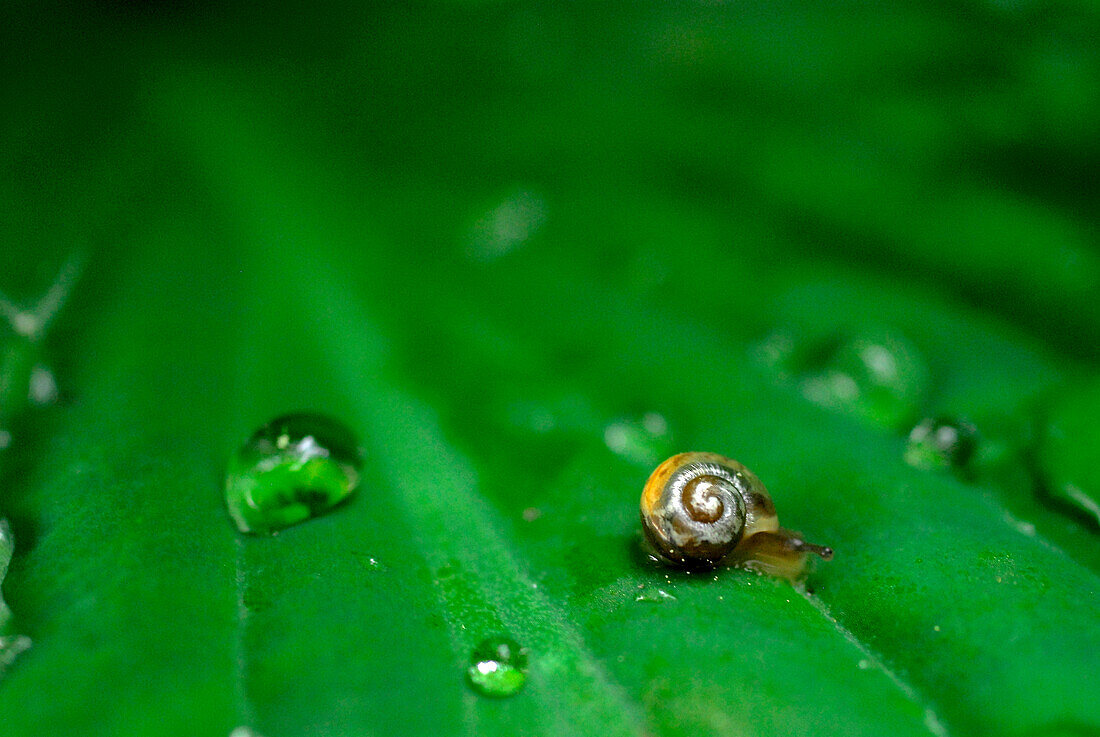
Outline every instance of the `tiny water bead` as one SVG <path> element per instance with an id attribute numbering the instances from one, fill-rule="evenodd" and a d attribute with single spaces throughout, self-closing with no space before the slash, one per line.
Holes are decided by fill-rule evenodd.
<path id="1" fill-rule="evenodd" d="M 259 428 L 231 459 L 225 489 L 228 511 L 241 532 L 258 534 L 272 532 L 320 515 L 349 497 L 358 485 L 362 463 L 362 456 L 355 435 L 344 424 L 323 415 L 308 413 L 297 413 L 281 416 Z"/>
<path id="2" fill-rule="evenodd" d="M 470 665 L 467 670 L 467 679 L 474 690 L 484 696 L 501 698 L 511 696 L 519 692 L 527 682 L 528 651 L 510 638 L 497 637 L 484 640 L 471 653 Z"/>
<path id="3" fill-rule="evenodd" d="M 978 434 L 974 425 L 964 420 L 944 417 L 934 418 L 930 417 L 923 420 L 914 427 L 909 434 L 904 456 L 905 461 L 911 466 L 924 470 L 946 470 L 950 468 L 963 469 L 970 463 L 978 446 Z"/>
<path id="4" fill-rule="evenodd" d="M 643 585 L 638 592 L 634 600 L 637 602 L 658 604 L 667 602 L 676 601 L 677 597 L 656 586 L 645 586 Z"/>

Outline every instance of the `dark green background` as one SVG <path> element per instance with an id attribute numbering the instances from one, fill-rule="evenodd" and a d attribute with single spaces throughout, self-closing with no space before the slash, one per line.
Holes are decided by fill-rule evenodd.
<path id="1" fill-rule="evenodd" d="M 239 10 L 220 5 L 102 3 L 70 7 L 8 3 L 0 15 L 0 292 L 31 304 L 72 251 L 89 254 L 82 279 L 42 349 L 63 392 L 52 408 L 26 407 L 11 393 L 0 411 L 15 440 L 0 456 L 0 516 L 10 518 L 19 546 L 3 591 L 19 631 L 35 641 L 0 681 L 0 734 L 223 735 L 244 724 L 262 735 L 522 734 L 743 735 L 1100 735 L 1100 549 L 1095 518 L 1050 498 L 1062 470 L 1100 450 L 1073 436 L 1059 456 L 1037 453 L 1053 408 L 1092 406 L 1100 335 L 1097 175 L 1100 170 L 1100 11 L 1093 3 L 406 3 Z M 733 569 L 689 577 L 649 565 L 638 549 L 637 495 L 655 463 L 679 450 L 716 450 L 746 463 L 769 485 L 783 523 L 838 551 L 798 588 Z M 364 484 L 348 505 L 268 539 L 238 536 L 225 513 L 219 489 L 228 454 L 260 423 L 296 408 L 325 411 L 357 429 L 368 456 Z M 835 368 L 820 345 L 884 333 L 908 342 L 927 378 L 891 414 L 807 401 L 806 378 Z M 980 464 L 968 475 L 916 471 L 901 460 L 908 425 L 937 412 L 969 417 L 984 435 Z M 469 650 L 484 636 L 512 635 L 532 651 L 528 687 L 508 701 L 480 699 L 462 681 Z M 786 367 L 764 361 L 761 346 L 781 333 L 812 354 Z M 634 601 L 659 589 L 677 598 L 658 604 Z M 646 431 L 646 414 L 659 413 L 668 432 Z M 25 350 L 5 327 L 2 345 Z"/>

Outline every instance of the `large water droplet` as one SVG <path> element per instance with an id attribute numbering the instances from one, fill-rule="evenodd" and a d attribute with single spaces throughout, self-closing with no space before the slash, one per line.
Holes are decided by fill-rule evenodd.
<path id="1" fill-rule="evenodd" d="M 913 428 L 908 437 L 904 458 L 908 464 L 923 470 L 945 470 L 951 468 L 964 469 L 973 457 L 978 445 L 978 437 L 976 429 L 971 423 L 961 420 L 940 417 L 924 419 Z"/>
<path id="2" fill-rule="evenodd" d="M 528 658 L 526 650 L 509 638 L 498 637 L 485 640 L 472 652 L 467 674 L 468 681 L 475 691 L 485 696 L 501 698 L 511 696 L 521 690 L 526 683 Z"/>
<path id="3" fill-rule="evenodd" d="M 1053 402 L 1047 414 L 1047 421 L 1041 434 L 1038 460 L 1046 490 L 1052 497 L 1081 511 L 1100 522 L 1100 468 L 1096 456 L 1100 443 L 1100 379 L 1094 379 L 1090 383 L 1067 390 Z"/>
<path id="4" fill-rule="evenodd" d="M 348 497 L 358 484 L 362 461 L 361 453 L 354 435 L 346 426 L 330 418 L 316 414 L 300 413 L 279 417 L 258 429 L 231 460 L 226 482 L 226 499 L 229 512 L 241 532 L 261 533 L 272 532 L 320 515 Z"/>
<path id="5" fill-rule="evenodd" d="M 919 351 L 903 336 L 894 330 L 868 329 L 860 332 L 804 335 L 778 330 L 755 347 L 752 353 L 755 359 L 782 381 L 796 381 L 805 397 L 816 404 L 852 415 L 877 425 L 899 427 L 914 419 L 928 389 L 928 368 Z"/>
<path id="6" fill-rule="evenodd" d="M 841 342 L 831 354 L 820 372 L 806 377 L 803 383 L 803 395 L 817 404 L 851 414 L 878 425 L 896 427 L 904 425 L 917 411 L 927 390 L 928 372 L 925 362 L 915 347 L 897 333 L 871 333 L 853 336 Z"/>

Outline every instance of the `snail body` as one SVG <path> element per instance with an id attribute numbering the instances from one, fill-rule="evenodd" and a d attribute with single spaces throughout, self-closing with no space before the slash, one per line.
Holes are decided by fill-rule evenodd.
<path id="1" fill-rule="evenodd" d="M 815 553 L 826 559 L 831 558 L 831 549 L 806 543 L 796 534 L 780 527 L 774 504 L 761 480 L 741 463 L 715 453 L 691 452 L 672 456 L 657 467 L 646 482 L 641 499 L 641 516 L 647 540 L 659 556 L 668 563 L 683 567 L 714 567 L 722 563 L 729 563 L 792 579 L 801 574 L 807 553 Z"/>

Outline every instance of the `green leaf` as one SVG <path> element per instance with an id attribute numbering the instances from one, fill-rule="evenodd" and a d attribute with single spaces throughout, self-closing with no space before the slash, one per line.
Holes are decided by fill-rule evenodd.
<path id="1" fill-rule="evenodd" d="M 1070 735 L 1100 732 L 1100 545 L 1094 525 L 1042 496 L 1063 470 L 1080 471 L 1077 446 L 1051 446 L 1046 398 L 1096 369 L 1098 262 L 1068 195 L 1053 202 L 929 162 L 930 151 L 949 163 L 967 128 L 922 103 L 956 94 L 898 71 L 923 56 L 898 43 L 910 31 L 941 44 L 945 59 L 967 58 L 978 31 L 935 10 L 902 10 L 851 46 L 852 23 L 814 6 L 757 19 L 746 9 L 655 7 L 616 11 L 437 7 L 425 31 L 421 11 L 370 9 L 361 17 L 321 6 L 321 21 L 341 21 L 330 59 L 297 23 L 248 41 L 235 62 L 190 45 L 189 31 L 214 44 L 239 37 L 232 24 L 171 31 L 167 50 L 142 50 L 148 71 L 122 103 L 145 127 L 103 137 L 57 185 L 74 209 L 45 236 L 18 220 L 0 284 L 14 304 L 32 305 L 76 245 L 61 234 L 95 233 L 84 275 L 37 350 L 60 382 L 59 402 L 0 413 L 12 442 L 0 454 L 0 516 L 10 519 L 16 550 L 2 588 L 15 631 L 34 642 L 0 677 L 3 735 L 264 735 Z M 654 464 L 681 450 L 717 451 L 746 463 L 769 487 L 782 523 L 837 551 L 796 585 L 732 568 L 692 574 L 654 565 L 642 548 L 637 499 Z M 323 514 L 269 535 L 241 535 L 226 510 L 225 475 L 240 444 L 274 416 L 317 411 L 347 424 L 362 441 L 364 462 L 358 491 Z M 923 416 L 966 417 L 980 438 L 968 474 L 922 470 L 905 463 L 907 429 Z M 527 680 L 514 696 L 488 699 L 469 685 L 468 667 L 496 637 L 526 650 Z M 1030 30 L 985 8 L 982 21 L 1004 33 L 979 49 L 992 66 Z M 30 365 L 9 331 L 1 397 L 25 397 Z M 992 148 L 996 100 L 968 101 L 976 142 Z M 92 21 L 141 49 L 146 30 L 98 15 Z M 107 171 L 127 194 L 121 203 L 96 188 Z M 11 186 L 47 208 L 51 198 L 19 179 Z M 1096 430 L 1086 414 L 1070 413 L 1078 439 Z M 883 64 L 894 85 L 863 85 Z M 824 79 L 837 85 L 804 120 L 818 93 Z M 766 81 L 767 99 L 742 94 L 756 80 Z M 816 138 L 819 125 L 843 131 L 833 143 Z M 1095 57 L 1093 46 L 1068 44 L 1066 53 Z M 278 48 L 295 70 L 268 63 Z"/>

